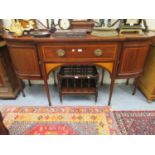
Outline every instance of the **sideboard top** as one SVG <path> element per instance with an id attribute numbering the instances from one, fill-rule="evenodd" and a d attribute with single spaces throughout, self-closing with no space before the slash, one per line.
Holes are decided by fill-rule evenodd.
<path id="1" fill-rule="evenodd" d="M 100 37 L 92 36 L 89 34 L 85 35 L 87 36 L 81 37 L 54 37 L 51 33 L 51 36 L 49 37 L 44 38 L 43 36 L 43 38 L 39 38 L 31 36 L 23 36 L 19 37 L 11 35 L 7 33 L 3 34 L 3 38 L 7 40 L 8 41 L 19 41 L 36 42 L 56 42 L 63 41 L 63 42 L 67 41 L 71 42 L 78 41 L 123 41 L 142 40 L 146 40 L 150 39 L 155 38 L 155 32 L 146 32 L 148 33 L 140 34 L 118 34 L 118 36 L 110 37 Z"/>

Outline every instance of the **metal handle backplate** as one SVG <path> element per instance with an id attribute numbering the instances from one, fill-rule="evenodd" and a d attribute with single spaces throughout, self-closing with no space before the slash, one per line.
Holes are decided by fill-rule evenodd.
<path id="1" fill-rule="evenodd" d="M 94 55 L 98 57 L 103 55 L 103 50 L 99 49 L 97 49 L 94 51 Z"/>
<path id="2" fill-rule="evenodd" d="M 61 49 L 59 49 L 57 50 L 57 54 L 59 57 L 63 57 L 65 54 L 65 50 Z"/>

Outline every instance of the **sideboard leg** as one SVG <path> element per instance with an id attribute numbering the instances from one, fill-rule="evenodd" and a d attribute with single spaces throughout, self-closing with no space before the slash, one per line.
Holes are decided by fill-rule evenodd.
<path id="1" fill-rule="evenodd" d="M 98 92 L 95 96 L 95 104 L 97 104 Z"/>
<path id="2" fill-rule="evenodd" d="M 60 101 L 62 105 L 62 94 L 60 92 Z"/>
<path id="3" fill-rule="evenodd" d="M 41 65 L 42 69 L 42 73 L 44 82 L 44 86 L 47 97 L 49 105 L 50 106 L 52 106 L 50 94 L 48 83 L 48 78 L 44 64 Z"/>
<path id="4" fill-rule="evenodd" d="M 109 97 L 108 106 L 112 105 L 111 104 L 111 100 L 113 92 L 113 90 L 115 82 L 115 78 L 112 78 L 111 80 L 110 89 L 110 93 Z"/>
<path id="5" fill-rule="evenodd" d="M 46 93 L 48 100 L 49 106 L 52 106 L 51 101 L 49 89 L 47 80 L 44 80 L 44 84 Z"/>
<path id="6" fill-rule="evenodd" d="M 147 101 L 150 105 L 152 102 L 152 100 L 151 99 L 147 99 Z"/>
<path id="7" fill-rule="evenodd" d="M 138 84 L 138 78 L 139 80 L 138 76 L 136 79 L 135 77 L 134 84 L 134 88 L 132 94 L 133 95 L 137 94 L 136 93 L 137 88 Z"/>
<path id="8" fill-rule="evenodd" d="M 24 90 L 24 85 L 25 85 L 23 81 L 20 79 L 20 85 L 22 89 L 21 90 L 22 96 L 25 97 L 26 97 Z"/>
<path id="9" fill-rule="evenodd" d="M 129 85 L 129 79 L 126 80 L 126 85 Z"/>
<path id="10" fill-rule="evenodd" d="M 30 80 L 29 81 L 28 79 L 28 84 L 31 88 L 32 84 Z"/>
<path id="11" fill-rule="evenodd" d="M 54 85 L 54 86 L 58 85 L 56 83 L 55 71 L 53 71 L 53 73 Z"/>
<path id="12" fill-rule="evenodd" d="M 104 77 L 104 73 L 105 73 L 104 69 L 102 69 L 102 73 L 101 82 L 102 87 L 103 85 Z"/>
<path id="13" fill-rule="evenodd" d="M 21 93 L 22 91 L 22 96 L 25 97 L 26 97 L 24 90 L 22 88 Z"/>

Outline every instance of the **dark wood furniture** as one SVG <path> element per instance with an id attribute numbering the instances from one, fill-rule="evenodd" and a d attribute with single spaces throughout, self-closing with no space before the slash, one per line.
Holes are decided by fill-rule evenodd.
<path id="1" fill-rule="evenodd" d="M 90 31 L 91 31 L 94 26 L 94 22 L 90 19 L 82 21 L 78 20 L 72 20 L 71 25 L 71 29 L 84 29 Z"/>
<path id="2" fill-rule="evenodd" d="M 97 102 L 98 92 L 98 82 L 99 76 L 97 70 L 95 66 L 87 65 L 72 65 L 74 66 L 68 65 L 70 66 L 63 66 L 61 67 L 57 77 L 58 77 L 58 83 L 59 93 L 61 104 L 62 102 L 62 96 L 65 95 L 95 95 L 95 102 Z"/>
<path id="3" fill-rule="evenodd" d="M 0 135 L 9 135 L 9 131 L 8 130 L 3 123 L 3 118 L 1 112 L 0 113 Z"/>
<path id="4" fill-rule="evenodd" d="M 37 80 L 43 79 L 49 103 L 51 106 L 51 98 L 48 85 L 48 79 L 50 72 L 63 65 L 84 64 L 91 64 L 99 66 L 105 69 L 109 72 L 111 79 L 109 99 L 108 104 L 110 105 L 114 84 L 116 79 L 122 79 L 135 78 L 135 88 L 133 93 L 135 93 L 136 88 L 137 84 L 137 80 L 140 76 L 142 72 L 146 57 L 148 53 L 151 39 L 155 37 L 155 33 L 145 33 L 141 35 L 119 35 L 115 37 L 97 37 L 88 35 L 81 37 L 57 37 L 51 36 L 47 38 L 35 38 L 30 36 L 16 37 L 6 34 L 4 36 L 7 42 L 8 47 L 15 71 L 19 78 L 24 79 L 33 79 Z"/>
<path id="5" fill-rule="evenodd" d="M 1 39 L 0 44 L 0 98 L 4 99 L 7 98 L 16 98 L 16 97 L 20 91 L 21 90 L 21 86 L 13 69 L 11 61 L 9 56 L 8 49 L 6 45 L 6 42 L 5 41 Z"/>
<path id="6" fill-rule="evenodd" d="M 144 71 L 138 82 L 138 85 L 141 91 L 146 97 L 148 102 L 151 103 L 153 99 L 154 101 L 155 99 L 155 41 L 154 38 L 148 55 L 144 68 Z"/>

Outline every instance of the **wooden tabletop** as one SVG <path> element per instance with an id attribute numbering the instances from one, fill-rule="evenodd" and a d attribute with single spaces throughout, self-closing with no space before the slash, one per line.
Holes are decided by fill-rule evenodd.
<path id="1" fill-rule="evenodd" d="M 118 34 L 118 36 L 108 37 L 99 37 L 93 36 L 89 34 L 85 35 L 87 36 L 79 37 L 54 37 L 56 36 L 52 35 L 52 33 L 50 37 L 45 37 L 39 38 L 31 36 L 23 36 L 17 37 L 19 36 L 14 36 L 8 33 L 4 33 L 3 36 L 4 39 L 12 41 L 19 41 L 42 42 L 51 42 L 64 41 L 62 42 L 69 41 L 73 42 L 76 41 L 123 41 L 127 40 L 125 41 L 136 40 L 145 40 L 155 38 L 155 32 L 146 32 L 148 33 L 140 34 Z"/>

